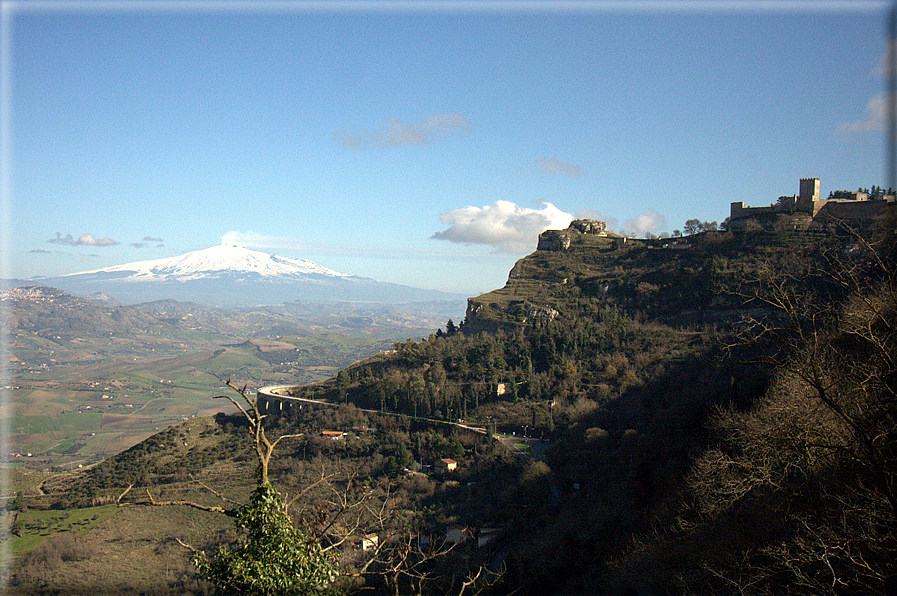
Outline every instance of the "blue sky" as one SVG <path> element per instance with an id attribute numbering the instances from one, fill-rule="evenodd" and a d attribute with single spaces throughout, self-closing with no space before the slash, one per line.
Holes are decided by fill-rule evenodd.
<path id="1" fill-rule="evenodd" d="M 362 5 L 214 4 L 155 11 L 151 2 L 103 11 L 90 4 L 7 4 L 9 106 L 8 277 L 53 275 L 179 254 L 228 241 L 289 257 L 306 258 L 340 271 L 403 284 L 474 294 L 502 286 L 515 260 L 532 251 L 541 228 L 564 226 L 573 215 L 601 216 L 616 230 L 640 235 L 680 229 L 687 218 L 723 221 L 733 200 L 760 206 L 797 191 L 799 177 L 821 177 L 823 191 L 886 183 L 880 112 L 885 3 L 790 3 L 787 11 L 756 3 L 643 4 L 596 4 L 553 11 L 548 3 L 484 10 L 446 3 L 441 11 L 407 3 L 366 9 Z"/>

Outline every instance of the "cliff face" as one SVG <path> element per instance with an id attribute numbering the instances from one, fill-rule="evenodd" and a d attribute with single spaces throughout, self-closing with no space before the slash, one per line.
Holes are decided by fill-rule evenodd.
<path id="1" fill-rule="evenodd" d="M 537 250 L 560 251 L 569 249 L 572 241 L 572 235 L 564 231 L 552 230 L 548 230 L 539 235 Z"/>

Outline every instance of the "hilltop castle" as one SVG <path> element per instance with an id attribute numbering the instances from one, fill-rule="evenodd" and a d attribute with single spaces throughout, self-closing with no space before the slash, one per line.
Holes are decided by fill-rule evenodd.
<path id="1" fill-rule="evenodd" d="M 894 195 L 889 195 L 870 197 L 867 193 L 859 192 L 846 193 L 846 198 L 840 198 L 820 199 L 820 178 L 802 178 L 800 182 L 798 195 L 779 197 L 776 203 L 766 207 L 747 207 L 744 202 L 732 202 L 728 225 L 728 229 L 734 231 L 743 231 L 783 226 L 793 229 L 808 229 L 812 227 L 826 227 L 840 221 L 863 223 L 870 223 L 897 205 Z"/>

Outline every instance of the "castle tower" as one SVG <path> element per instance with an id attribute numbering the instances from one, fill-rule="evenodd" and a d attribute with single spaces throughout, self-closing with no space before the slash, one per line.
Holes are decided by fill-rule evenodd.
<path id="1" fill-rule="evenodd" d="M 813 202 L 819 200 L 820 196 L 820 178 L 800 178 L 799 191 L 798 210 L 813 213 Z"/>

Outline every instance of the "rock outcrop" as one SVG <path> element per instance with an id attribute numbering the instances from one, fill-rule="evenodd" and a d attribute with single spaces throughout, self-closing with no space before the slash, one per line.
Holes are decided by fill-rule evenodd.
<path id="1" fill-rule="evenodd" d="M 565 231 L 553 230 L 547 230 L 539 235 L 537 250 L 556 251 L 562 251 L 566 250 L 570 247 L 572 240 L 570 234 Z"/>
<path id="2" fill-rule="evenodd" d="M 578 230 L 581 234 L 592 234 L 600 236 L 607 236 L 606 227 L 606 222 L 589 219 L 576 219 L 571 222 L 569 228 Z"/>
<path id="3" fill-rule="evenodd" d="M 567 230 L 547 230 L 540 235 L 537 247 L 537 250 L 550 251 L 564 251 L 569 249 L 575 235 L 580 234 L 607 237 L 606 226 L 605 222 L 589 219 L 577 219 L 572 221 Z"/>

